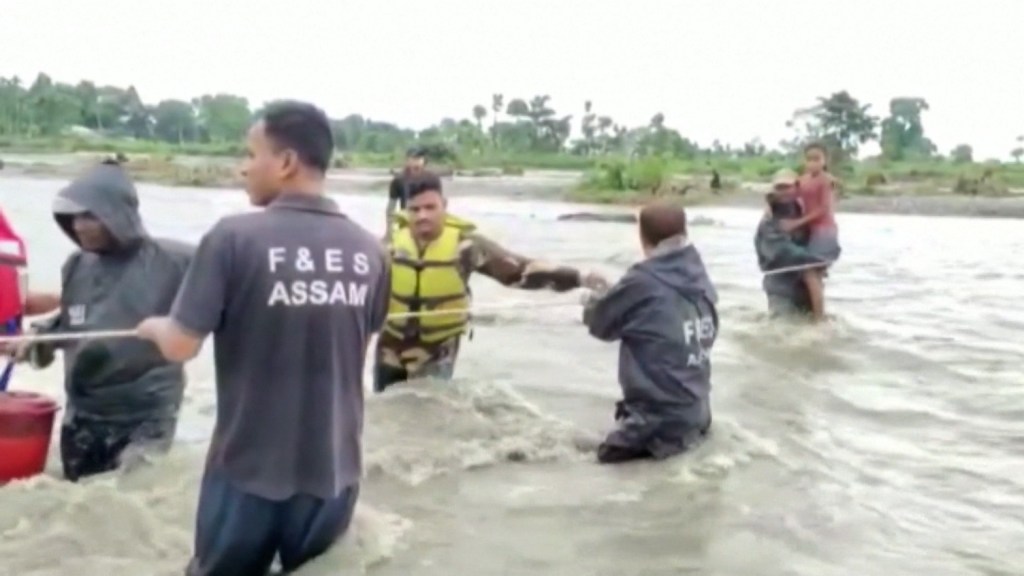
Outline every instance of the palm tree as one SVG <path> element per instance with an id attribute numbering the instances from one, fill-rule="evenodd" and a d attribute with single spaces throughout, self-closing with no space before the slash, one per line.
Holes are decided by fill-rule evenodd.
<path id="1" fill-rule="evenodd" d="M 497 128 L 498 118 L 504 109 L 504 99 L 503 95 L 499 93 L 492 94 L 492 103 L 491 107 L 492 113 L 492 119 L 491 132 L 493 147 L 498 148 L 498 133 Z"/>
<path id="2" fill-rule="evenodd" d="M 487 115 L 487 110 L 484 106 L 480 105 L 475 105 L 473 108 L 473 116 L 476 121 L 478 129 L 483 134 L 482 125 L 482 121 Z"/>

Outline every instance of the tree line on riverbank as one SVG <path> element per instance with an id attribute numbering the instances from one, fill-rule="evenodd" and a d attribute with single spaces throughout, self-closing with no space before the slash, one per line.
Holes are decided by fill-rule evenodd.
<path id="1" fill-rule="evenodd" d="M 621 124 L 587 100 L 576 114 L 557 111 L 546 94 L 525 98 L 493 94 L 489 101 L 470 107 L 466 118 L 444 118 L 437 124 L 419 131 L 355 114 L 333 120 L 336 146 L 347 162 L 388 165 L 395 162 L 406 147 L 416 142 L 425 146 L 434 161 L 460 166 L 493 166 L 511 173 L 526 168 L 596 169 L 595 186 L 629 189 L 655 188 L 673 172 L 708 173 L 711 169 L 741 178 L 764 178 L 778 167 L 793 162 L 802 144 L 812 139 L 826 143 L 832 151 L 832 168 L 839 173 L 886 174 L 875 180 L 926 178 L 976 165 L 970 144 L 962 143 L 943 155 L 928 137 L 922 120 L 930 105 L 920 97 L 892 98 L 887 113 L 879 115 L 844 90 L 818 99 L 813 105 L 797 110 L 788 122 L 793 137 L 771 146 L 755 139 L 738 147 L 718 142 L 700 145 L 669 125 L 664 114 L 656 113 L 646 125 L 632 127 Z M 88 150 L 178 154 L 238 155 L 246 128 L 261 109 L 242 96 L 230 94 L 204 94 L 188 100 L 170 99 L 147 104 L 135 87 L 100 86 L 85 80 L 72 85 L 40 74 L 29 84 L 16 77 L 0 78 L 0 149 L 32 151 Z M 1024 178 L 1024 171 L 990 160 L 979 180 L 997 173 Z M 856 161 L 860 148 L 872 140 L 878 143 L 882 154 L 866 161 Z M 1019 163 L 1024 156 L 1024 136 L 1009 153 Z"/>

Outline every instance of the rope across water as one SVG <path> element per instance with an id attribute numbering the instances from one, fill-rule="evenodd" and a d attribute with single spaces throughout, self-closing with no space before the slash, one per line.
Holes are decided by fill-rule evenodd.
<path id="1" fill-rule="evenodd" d="M 558 301 L 554 302 L 514 301 L 510 302 L 477 305 L 467 309 L 434 310 L 402 313 L 389 315 L 388 319 L 415 318 L 437 316 L 462 313 L 473 313 L 520 309 L 550 308 L 578 306 L 577 302 Z M 27 334 L 0 337 L 0 345 L 9 344 L 57 342 L 105 339 L 128 338 L 137 337 L 137 332 L 134 328 L 133 329 L 107 330 L 72 333 L 46 334 Z"/>

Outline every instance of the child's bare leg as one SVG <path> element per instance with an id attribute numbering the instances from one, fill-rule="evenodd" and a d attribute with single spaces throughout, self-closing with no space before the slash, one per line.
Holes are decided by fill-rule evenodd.
<path id="1" fill-rule="evenodd" d="M 803 280 L 807 288 L 812 311 L 812 316 L 815 321 L 820 321 L 824 319 L 824 310 L 825 306 L 824 299 L 824 287 L 823 276 L 820 269 L 813 269 L 803 272 Z"/>

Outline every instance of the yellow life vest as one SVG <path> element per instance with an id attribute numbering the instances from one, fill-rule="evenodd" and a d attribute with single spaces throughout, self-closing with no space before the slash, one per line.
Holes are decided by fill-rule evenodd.
<path id="1" fill-rule="evenodd" d="M 466 331 L 469 320 L 470 294 L 459 260 L 459 248 L 463 232 L 475 229 L 475 225 L 451 215 L 447 220 L 440 236 L 421 250 L 403 218 L 392 236 L 391 293 L 389 316 L 417 312 L 430 312 L 422 317 L 389 318 L 385 326 L 385 331 L 403 340 L 429 344 L 445 341 Z M 441 313 L 450 309 L 452 313 Z"/>

